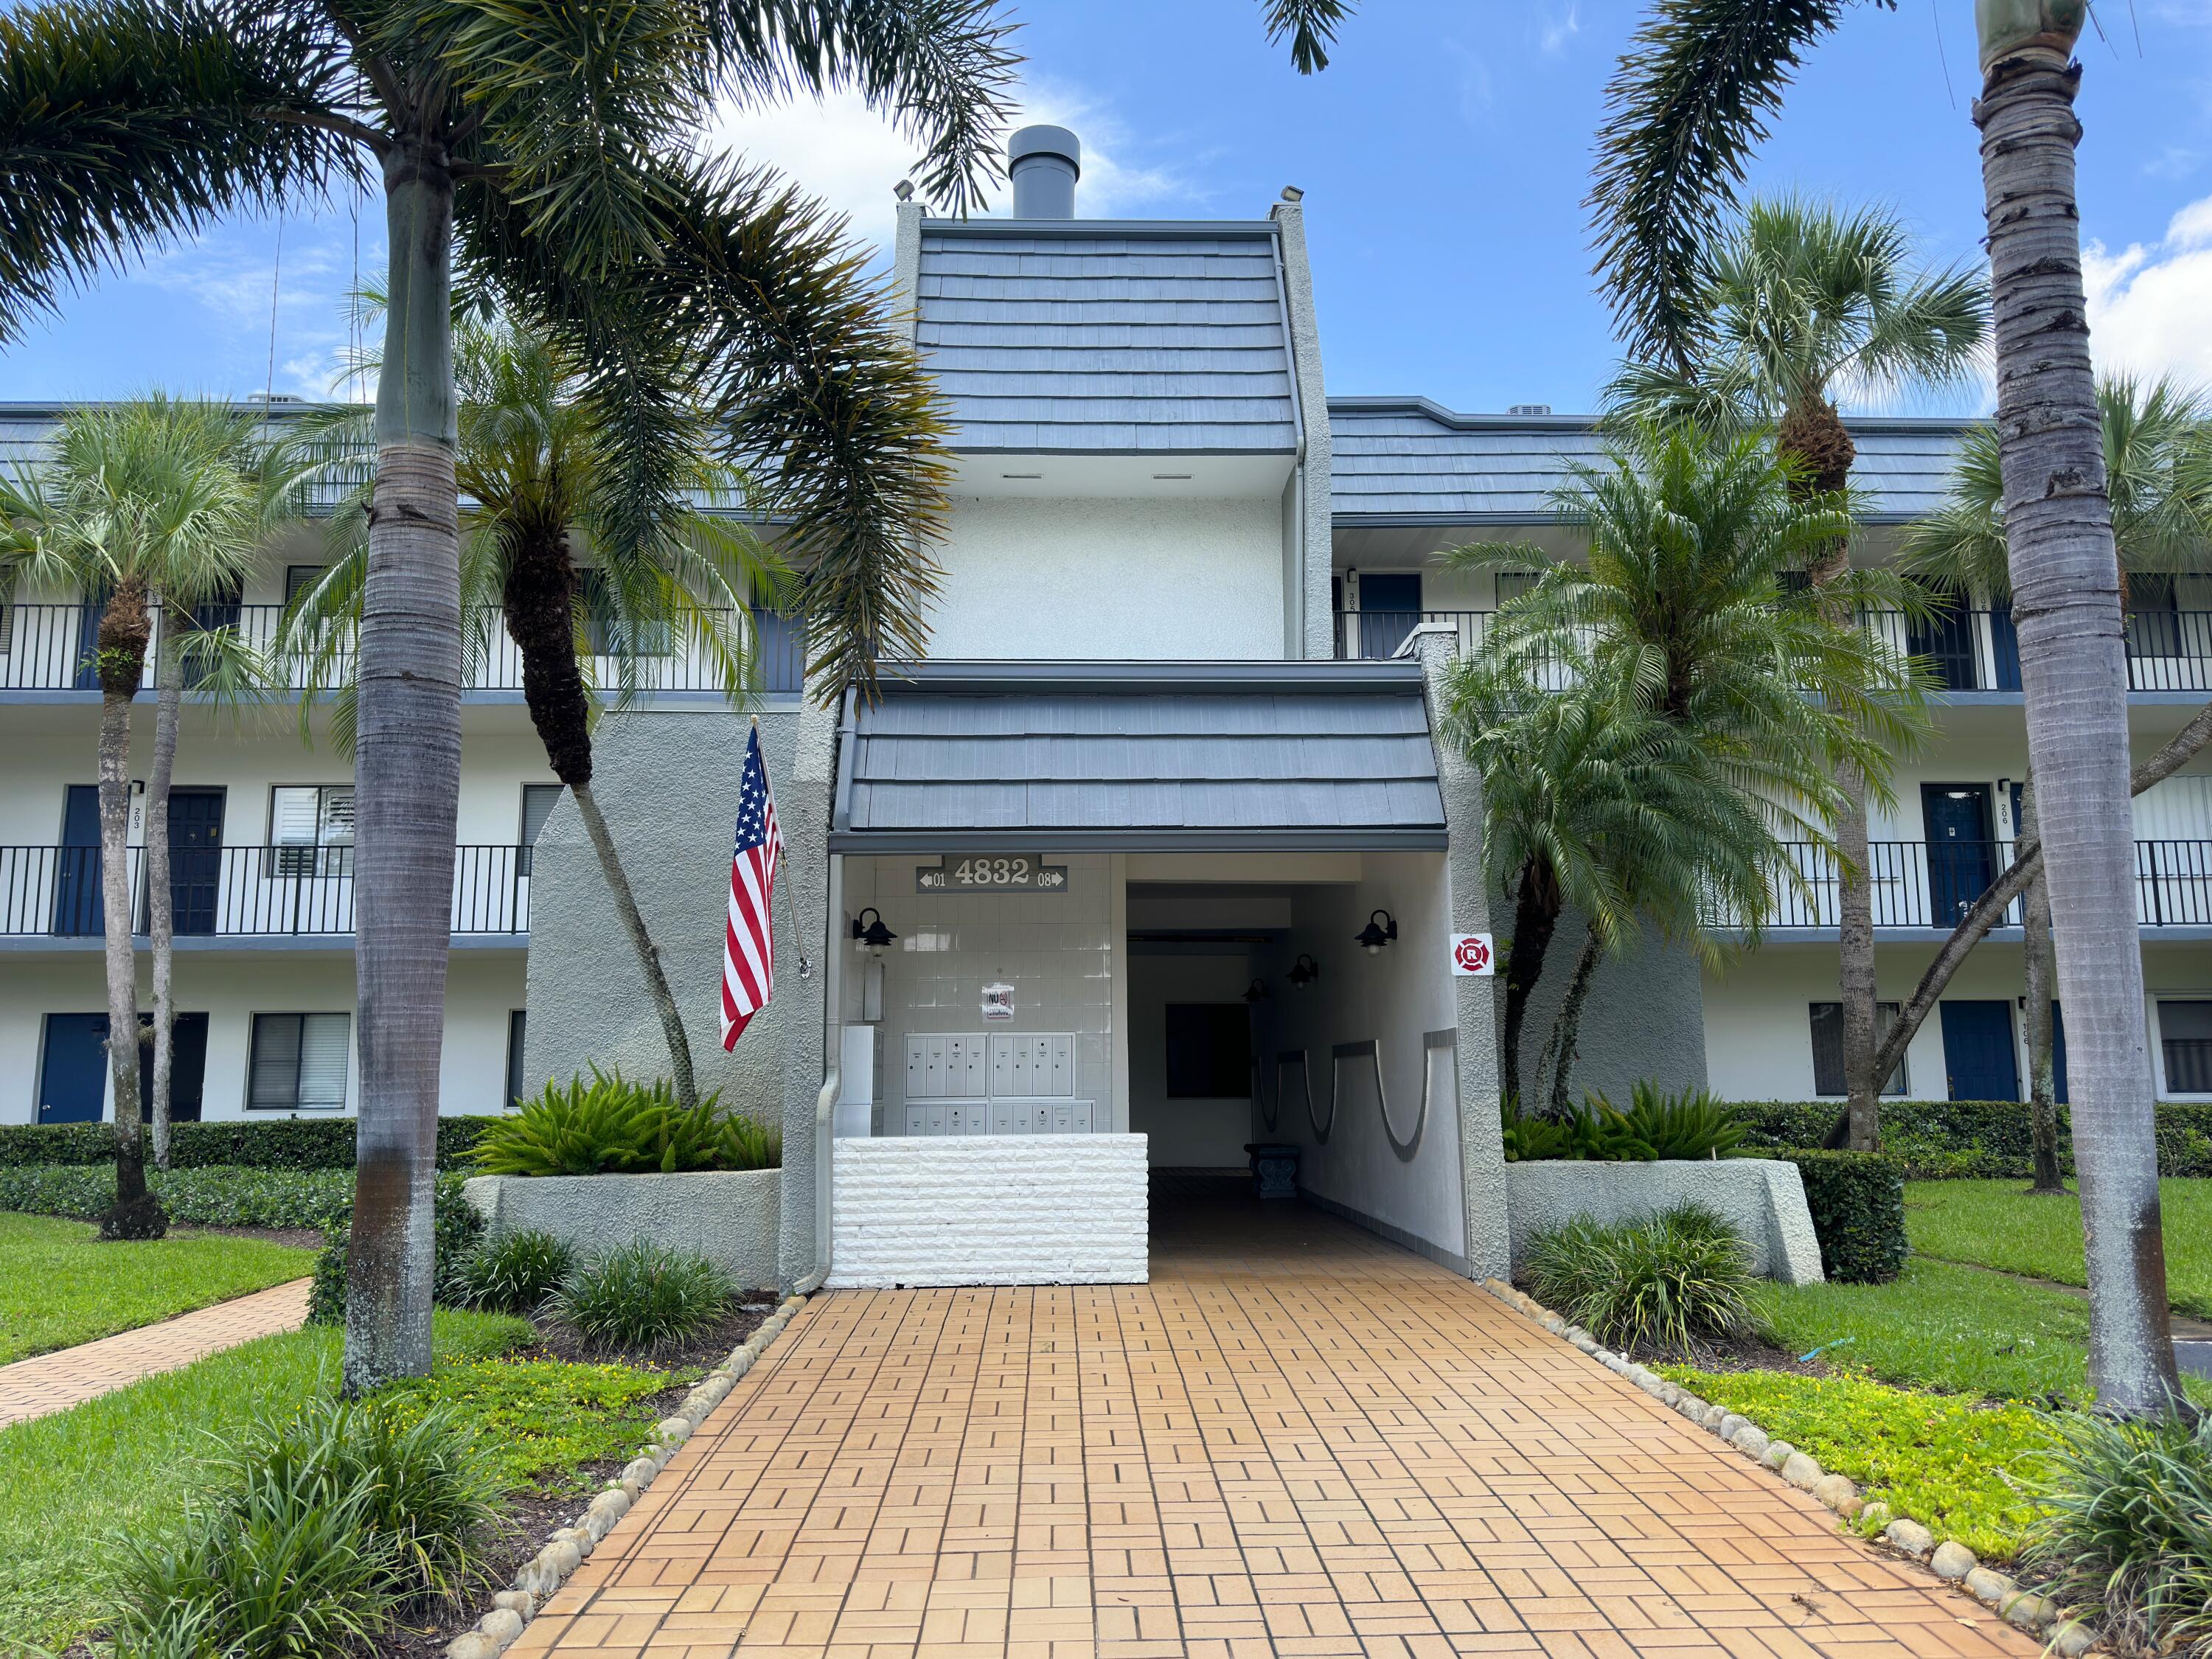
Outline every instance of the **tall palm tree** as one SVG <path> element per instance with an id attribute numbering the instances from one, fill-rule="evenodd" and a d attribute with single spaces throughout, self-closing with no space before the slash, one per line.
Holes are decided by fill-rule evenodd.
<path id="1" fill-rule="evenodd" d="M 1484 648 L 1495 667 L 1526 685 L 1554 684 L 1587 672 L 1632 691 L 1639 706 L 1699 744 L 1741 794 L 1765 802 L 1771 869 L 1795 869 L 1779 848 L 1785 836 L 1835 851 L 1830 827 L 1842 799 L 1837 769 L 1850 765 L 1877 792 L 1887 792 L 1892 756 L 1917 744 L 1926 725 L 1923 682 L 1906 660 L 1869 632 L 1837 620 L 1821 596 L 1791 591 L 1789 578 L 1849 530 L 1849 506 L 1838 497 L 1807 496 L 1791 489 L 1797 470 L 1777 457 L 1762 433 L 1715 436 L 1692 421 L 1638 424 L 1610 443 L 1604 466 L 1580 465 L 1554 501 L 1560 522 L 1587 546 L 1583 562 L 1559 561 L 1530 543 L 1479 543 L 1443 555 L 1450 568 L 1535 568 L 1540 574 L 1528 592 L 1498 614 Z M 1555 866 L 1524 858 L 1516 865 L 1516 927 L 1507 961 L 1506 1043 L 1518 1045 L 1528 994 L 1540 977 L 1566 895 Z M 1894 599 L 1900 584 L 1880 572 L 1855 571 L 1834 579 L 1852 606 Z M 1755 932 L 1767 901 L 1742 908 L 1744 926 Z"/>
<path id="2" fill-rule="evenodd" d="M 2129 375 L 2106 375 L 2097 384 L 2100 431 L 2110 491 L 2120 590 L 2124 599 L 2130 574 L 2165 574 L 2203 568 L 2212 561 L 2212 416 L 2202 397 L 2165 378 L 2147 386 Z M 2004 515 L 2001 442 L 1994 428 L 1980 427 L 1967 434 L 1946 502 L 1908 531 L 1900 565 L 1910 573 L 2008 607 L 2013 593 Z M 2051 1009 L 2055 968 L 2049 925 L 2049 898 L 2038 864 L 2021 896 L 2035 1191 L 2062 1193 L 2055 1103 L 2055 1045 Z M 2032 776 L 2023 787 L 2019 837 L 2038 839 Z M 1921 1021 L 1916 1017 L 1901 1037 L 1893 1032 L 1887 1044 L 1900 1054 Z"/>
<path id="3" fill-rule="evenodd" d="M 1910 232 L 1893 213 L 1872 207 L 1852 210 L 1795 198 L 1753 201 L 1705 259 L 1685 324 L 1682 355 L 1663 361 L 1630 361 L 1609 388 L 1609 403 L 1632 417 L 1650 419 L 1689 415 L 1726 427 L 1772 426 L 1777 447 L 1799 466 L 1792 487 L 1806 495 L 1846 490 L 1856 449 L 1835 402 L 1844 391 L 1877 396 L 1960 384 L 1987 337 L 1987 285 L 1978 273 L 1915 268 Z M 1839 818 L 1838 948 L 1849 1144 L 1861 1151 L 1878 1148 L 1881 1073 L 1874 1069 L 1877 999 L 1865 791 L 1848 769 L 1840 780 L 1844 805 Z M 1823 588 L 1848 564 L 1848 539 L 1840 538 L 1814 559 L 1810 579 Z"/>
<path id="4" fill-rule="evenodd" d="M 702 158 L 696 143 L 716 100 L 854 88 L 926 145 L 921 182 L 943 205 L 963 210 L 993 171 L 1013 58 L 989 0 L 678 0 L 647 10 L 405 0 L 47 0 L 0 16 L 0 342 L 72 287 L 236 212 L 278 210 L 380 180 L 388 231 L 387 311 L 374 424 L 378 456 L 359 653 L 356 974 L 362 1091 L 343 1377 L 353 1391 L 430 1368 L 431 1194 L 459 776 L 461 638 L 450 290 L 453 264 L 574 354 L 586 400 L 621 436 L 604 532 L 614 541 L 645 541 L 677 489 L 688 411 L 703 404 L 720 420 L 731 455 L 775 457 L 770 488 L 811 567 L 807 598 L 823 689 L 872 678 L 875 652 L 918 643 L 947 478 L 936 397 L 837 221 L 766 173 Z"/>
<path id="5" fill-rule="evenodd" d="M 702 657 L 734 702 L 757 688 L 756 596 L 775 604 L 789 576 L 780 557 L 734 514 L 750 498 L 745 475 L 717 457 L 715 434 L 699 416 L 680 456 L 686 493 L 645 540 L 602 536 L 617 439 L 595 406 L 579 398 L 580 375 L 562 349 L 540 333 L 465 309 L 455 325 L 459 487 L 471 504 L 463 521 L 459 558 L 465 647 L 472 659 L 489 654 L 491 627 L 501 623 L 521 655 L 525 700 L 552 769 L 573 797 L 664 1029 L 676 1092 L 688 1107 L 698 1099 L 691 1050 L 674 996 L 592 786 L 594 694 L 585 672 L 596 658 L 612 657 L 626 700 L 641 672 L 675 652 Z M 307 684 L 318 687 L 349 668 L 366 574 L 367 479 L 333 526 L 343 555 L 294 599 L 279 648 L 307 664 Z M 356 466 L 372 455 L 364 412 L 340 408 L 315 421 L 312 446 Z M 355 686 L 343 683 L 333 723 L 343 744 L 350 741 Z M 576 556 L 604 549 L 588 602 Z"/>
<path id="6" fill-rule="evenodd" d="M 134 910 L 127 852 L 132 705 L 144 677 L 158 605 L 174 615 L 241 580 L 258 552 L 263 521 L 258 489 L 228 441 L 226 410 L 156 396 L 114 405 L 78 408 L 63 419 L 47 463 L 0 486 L 0 515 L 8 526 L 7 562 L 32 582 L 83 592 L 88 604 L 104 592 L 92 661 L 103 694 L 98 745 L 101 889 L 117 1165 L 117 1202 L 101 1219 L 101 1237 L 141 1239 L 162 1236 L 167 1218 L 145 1182 Z M 158 868 L 148 875 L 167 889 L 166 859 Z M 149 821 L 149 849 L 166 842 Z"/>
<path id="7" fill-rule="evenodd" d="M 2112 519 L 2087 336 L 2073 152 L 2081 132 L 2072 109 L 2081 68 L 2070 59 L 2087 14 L 2086 0 L 1977 0 L 1982 92 L 1972 115 L 1981 132 L 2007 538 L 2022 659 L 2031 763 L 2042 786 L 2039 819 L 2069 1035 L 2069 1087 L 2092 1300 L 2091 1373 L 2104 1407 L 2126 1415 L 2165 1413 L 2180 1399 L 2166 1306 L 2151 1077 L 2135 909 L 2125 665 Z M 1698 262 L 1806 49 L 1838 26 L 1844 0 L 1657 0 L 1613 82 L 1593 206 L 1604 277 L 1632 355 L 1686 364 Z"/>

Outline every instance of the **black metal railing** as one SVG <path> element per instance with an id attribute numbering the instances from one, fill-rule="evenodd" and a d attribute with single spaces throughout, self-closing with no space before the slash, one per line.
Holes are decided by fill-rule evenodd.
<path id="1" fill-rule="evenodd" d="M 355 929 L 355 849 L 349 847 L 229 846 L 173 849 L 170 884 L 175 933 L 180 938 L 348 935 Z M 105 928 L 100 849 L 96 847 L 0 846 L 0 937 L 97 938 Z M 517 934 L 528 932 L 531 876 L 527 847 L 464 844 L 457 848 L 451 931 L 457 934 Z M 128 870 L 134 933 L 146 932 L 148 910 L 143 850 L 131 848 Z"/>
<path id="2" fill-rule="evenodd" d="M 1874 923 L 1877 928 L 1950 930 L 2011 862 L 2014 848 L 2011 842 L 1876 842 L 1869 844 L 1868 864 Z M 2144 927 L 2212 926 L 2212 840 L 2138 840 L 2136 844 L 2137 921 Z M 1838 927 L 1840 885 L 1834 856 L 1814 843 L 1788 843 L 1785 852 L 1796 880 L 1777 882 L 1767 927 L 1778 930 Z M 2022 919 L 2017 900 L 2008 908 L 2001 925 L 2018 926 Z M 1735 918 L 1716 916 L 1716 925 L 1731 925 Z"/>
<path id="3" fill-rule="evenodd" d="M 11 603 L 0 606 L 0 690 L 99 691 L 90 665 L 101 609 L 81 604 Z M 264 656 L 276 686 L 297 694 L 313 677 L 327 686 L 342 682 L 349 672 L 354 635 L 350 628 L 336 635 L 319 669 L 310 649 L 282 640 L 284 607 L 274 605 L 227 605 L 203 609 L 203 622 L 230 625 Z M 719 691 L 724 689 L 720 669 L 702 653 L 677 649 L 665 638 L 641 640 L 631 665 L 631 680 L 642 691 Z M 496 612 L 471 617 L 467 686 L 474 690 L 514 691 L 522 689 L 521 656 Z M 804 687 L 804 629 L 794 620 L 762 616 L 756 647 L 761 690 L 770 694 L 798 692 Z M 613 624 L 592 624 L 586 641 L 595 647 L 587 665 L 593 683 L 611 693 L 623 686 L 623 661 L 611 651 Z M 163 618 L 157 606 L 154 617 L 157 646 Z"/>

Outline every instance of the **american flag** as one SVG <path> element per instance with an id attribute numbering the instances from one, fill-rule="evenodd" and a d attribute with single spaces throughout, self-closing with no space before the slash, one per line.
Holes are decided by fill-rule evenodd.
<path id="1" fill-rule="evenodd" d="M 772 929 L 769 913 L 782 849 L 775 809 L 756 724 L 750 736 L 740 792 L 726 921 L 720 1018 L 723 1048 L 732 1050 L 753 1015 L 768 1003 L 773 994 Z"/>

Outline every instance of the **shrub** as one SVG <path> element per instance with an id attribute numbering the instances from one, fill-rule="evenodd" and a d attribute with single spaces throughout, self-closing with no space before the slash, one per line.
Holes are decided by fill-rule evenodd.
<path id="1" fill-rule="evenodd" d="M 1909 1253 L 1904 1216 L 1903 1164 L 1887 1155 L 1799 1148 L 1755 1152 L 1794 1163 L 1800 1173 L 1820 1248 L 1824 1275 L 1832 1282 L 1885 1284 L 1898 1276 Z"/>
<path id="2" fill-rule="evenodd" d="M 1607 1227 L 1584 1216 L 1535 1234 L 1528 1243 L 1524 1267 L 1531 1294 L 1615 1347 L 1692 1352 L 1702 1340 L 1733 1336 L 1749 1328 L 1750 1251 L 1723 1219 L 1704 1206 L 1687 1204 L 1639 1221 Z"/>
<path id="3" fill-rule="evenodd" d="M 550 1082 L 544 1092 L 491 1127 L 476 1145 L 475 1166 L 485 1174 L 528 1176 L 746 1170 L 777 1167 L 781 1141 L 775 1132 L 721 1106 L 714 1094 L 688 1109 L 678 1103 L 667 1080 L 641 1084 L 593 1067 L 589 1082 L 578 1076 L 564 1087 Z"/>
<path id="4" fill-rule="evenodd" d="M 147 1172 L 149 1182 L 174 1223 L 194 1225 L 276 1228 L 319 1227 L 349 1203 L 354 1179 L 350 1170 L 289 1170 L 217 1166 Z M 97 1218 L 113 1204 L 112 1166 L 59 1164 L 0 1167 L 0 1209 L 85 1218 Z"/>
<path id="5" fill-rule="evenodd" d="M 439 1306 L 465 1306 L 462 1273 L 485 1228 L 482 1215 L 463 1197 L 463 1179 L 456 1174 L 438 1176 L 434 1194 L 434 1300 Z M 315 1262 L 307 1317 L 308 1323 L 343 1323 L 346 1296 L 346 1260 L 350 1224 L 350 1201 L 325 1224 L 323 1245 Z"/>
<path id="6" fill-rule="evenodd" d="M 258 1117 L 174 1124 L 172 1129 L 172 1168 L 177 1170 L 212 1166 L 301 1170 L 353 1169 L 356 1160 L 356 1120 L 350 1116 L 278 1118 Z M 113 1130 L 108 1124 L 0 1126 L 0 1168 L 31 1164 L 112 1164 L 114 1158 Z M 438 1122 L 437 1164 L 441 1170 L 465 1167 L 483 1128 L 499 1119 L 487 1115 L 441 1116 Z"/>
<path id="7" fill-rule="evenodd" d="M 2047 1471 L 2036 1490 L 2045 1510 L 2032 1528 L 2023 1559 L 2029 1570 L 2046 1578 L 2038 1588 L 2101 1623 L 2108 1643 L 2123 1656 L 2212 1653 L 2212 1418 L 2142 1421 L 2081 1416 L 2055 1419 Z"/>
<path id="8" fill-rule="evenodd" d="M 544 1231 L 517 1231 L 484 1240 L 463 1261 L 455 1276 L 459 1292 L 466 1306 L 489 1311 L 527 1314 L 543 1304 L 575 1267 L 574 1251 L 566 1241 Z"/>
<path id="9" fill-rule="evenodd" d="M 1648 1081 L 1638 1081 L 1632 1087 L 1631 1108 L 1621 1115 L 1636 1139 L 1650 1147 L 1657 1158 L 1675 1160 L 1707 1158 L 1733 1152 L 1745 1133 L 1734 1107 L 1703 1090 L 1686 1090 L 1678 1094 L 1667 1094 Z M 1605 1104 L 1602 1094 L 1593 1097 Z"/>
<path id="10" fill-rule="evenodd" d="M 686 1338 L 721 1317 L 734 1299 L 735 1288 L 720 1269 L 703 1258 L 638 1238 L 576 1268 L 547 1303 L 547 1313 L 597 1348 L 629 1350 L 649 1349 Z"/>
<path id="11" fill-rule="evenodd" d="M 1882 1151 L 1902 1160 L 1907 1179 L 2027 1178 L 2033 1171 L 2030 1109 L 2021 1102 L 1885 1101 L 1881 1103 Z M 1746 1147 L 1781 1148 L 1821 1146 L 1843 1110 L 1843 1101 L 1741 1103 L 1736 1109 L 1747 1126 Z M 2212 1176 L 2212 1103 L 2161 1103 L 2156 1109 L 2160 1171 L 2168 1176 Z M 2058 1107 L 2061 1165 L 2072 1173 L 2072 1152 L 2068 1109 Z"/>
<path id="12" fill-rule="evenodd" d="M 1522 1112 L 1516 1098 L 1502 1103 L 1507 1162 L 1553 1160 L 1621 1162 L 1705 1158 L 1733 1151 L 1744 1134 L 1734 1107 L 1698 1089 L 1668 1095 L 1646 1080 L 1633 1085 L 1631 1107 L 1624 1112 L 1601 1093 L 1591 1093 L 1564 1118 Z"/>

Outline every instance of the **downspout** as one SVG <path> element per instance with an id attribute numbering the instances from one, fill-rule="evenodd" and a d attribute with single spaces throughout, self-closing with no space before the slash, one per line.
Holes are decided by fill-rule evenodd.
<path id="1" fill-rule="evenodd" d="M 841 1091 L 842 1043 L 834 1049 L 829 1041 L 831 1030 L 841 1027 L 842 989 L 845 963 L 833 921 L 842 918 L 842 855 L 829 849 L 825 836 L 825 891 L 823 950 L 824 977 L 821 1038 L 825 1078 L 817 1097 L 815 1124 L 816 1239 L 813 1270 L 794 1285 L 794 1294 L 811 1294 L 825 1282 L 832 1266 L 834 1182 L 831 1162 L 834 1152 L 834 1109 Z M 857 691 L 848 687 L 832 738 L 830 831 L 836 830 L 848 797 L 850 729 L 857 717 Z"/>
<path id="2" fill-rule="evenodd" d="M 1299 387 L 1297 350 L 1292 328 L 1285 267 L 1285 253 L 1280 221 L 1276 218 L 1272 236 L 1274 256 L 1273 265 L 1279 313 L 1283 319 L 1289 389 L 1296 441 L 1291 489 L 1291 544 L 1294 556 L 1285 583 L 1286 656 L 1303 658 L 1306 653 L 1305 578 L 1308 544 L 1305 520 L 1306 432 Z"/>

